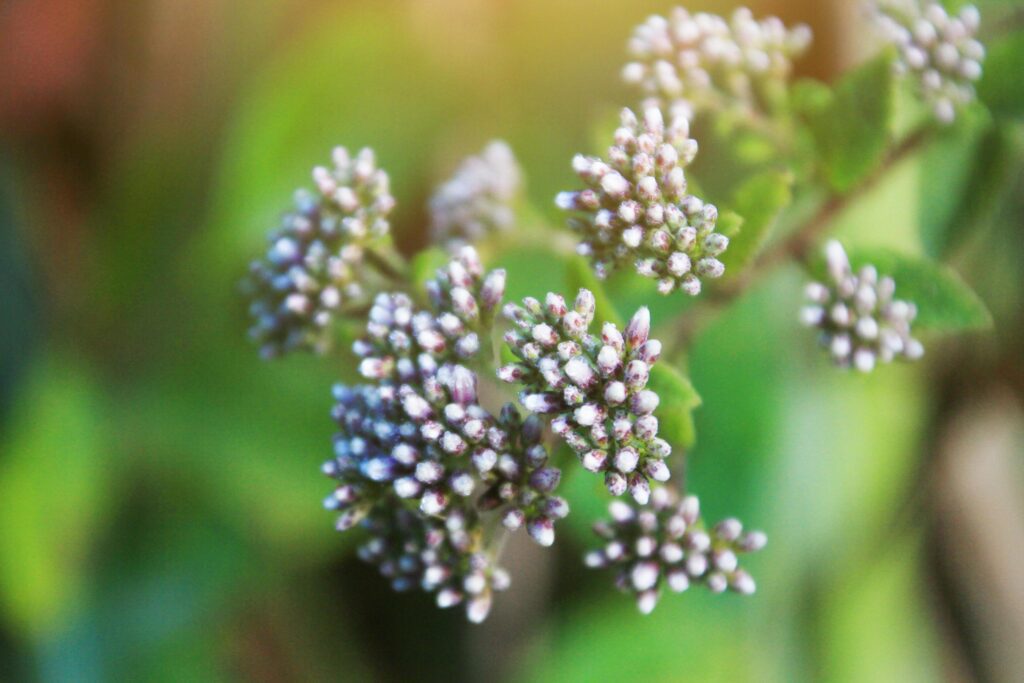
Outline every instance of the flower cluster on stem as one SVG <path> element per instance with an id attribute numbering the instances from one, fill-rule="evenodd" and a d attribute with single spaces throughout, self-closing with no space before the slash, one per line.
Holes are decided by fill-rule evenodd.
<path id="1" fill-rule="evenodd" d="M 725 267 L 717 257 L 728 247 L 728 238 L 714 230 L 718 214 L 716 207 L 687 192 L 687 182 L 684 169 L 696 156 L 698 145 L 689 135 L 689 122 L 681 116 L 673 116 L 667 127 L 659 108 L 645 109 L 642 123 L 630 109 L 624 109 L 607 160 L 581 155 L 574 157 L 573 166 L 585 189 L 559 193 L 555 203 L 569 214 L 568 226 L 580 236 L 579 253 L 589 258 L 599 279 L 606 277 L 610 271 L 630 261 L 641 275 L 658 280 L 658 291 L 665 295 L 677 289 L 694 296 L 701 291 L 703 279 L 721 277 Z"/>
<path id="2" fill-rule="evenodd" d="M 268 235 L 269 247 L 263 258 L 253 261 L 243 286 L 250 301 L 249 311 L 253 321 L 249 332 L 264 358 L 276 357 L 293 350 L 325 351 L 330 341 L 330 324 L 347 303 L 361 299 L 366 275 L 364 264 L 364 250 L 387 235 L 389 231 L 388 217 L 395 203 L 390 193 L 388 175 L 377 167 L 373 151 L 365 147 L 353 158 L 343 146 L 333 151 L 331 167 L 319 166 L 312 171 L 316 192 L 300 190 L 296 193 L 294 209 L 284 215 L 281 226 Z"/>

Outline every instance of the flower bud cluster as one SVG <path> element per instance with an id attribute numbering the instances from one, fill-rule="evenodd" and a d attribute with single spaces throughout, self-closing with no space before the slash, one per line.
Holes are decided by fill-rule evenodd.
<path id="1" fill-rule="evenodd" d="M 811 282 L 805 290 L 810 303 L 803 308 L 800 315 L 802 324 L 821 330 L 821 342 L 839 367 L 854 367 L 863 372 L 870 372 L 878 362 L 889 363 L 894 359 L 917 360 L 925 353 L 922 344 L 911 336 L 911 325 L 918 311 L 913 303 L 893 298 L 896 284 L 890 276 L 879 277 L 876 267 L 868 265 L 855 274 L 840 242 L 830 241 L 826 246 L 826 260 L 829 283 Z"/>
<path id="2" fill-rule="evenodd" d="M 623 79 L 627 84 L 635 86 L 652 101 L 669 106 L 690 118 L 704 110 L 727 108 L 758 109 L 758 89 L 785 83 L 792 70 L 792 62 L 807 50 L 812 37 L 810 28 L 803 24 L 788 29 L 780 19 L 772 16 L 758 22 L 747 8 L 738 8 L 729 19 L 706 13 L 691 14 L 683 8 L 675 8 L 667 18 L 655 15 L 636 28 L 627 48 L 632 60 L 623 70 Z"/>
<path id="3" fill-rule="evenodd" d="M 295 195 L 295 208 L 284 216 L 280 228 L 268 234 L 269 247 L 264 258 L 251 262 L 249 275 L 243 284 L 250 301 L 250 315 L 254 319 L 249 334 L 259 346 L 261 355 L 266 358 L 276 357 L 293 350 L 324 350 L 329 342 L 329 325 L 343 305 L 362 296 L 363 254 L 366 247 L 389 232 L 388 216 L 396 203 L 390 193 L 388 175 L 377 167 L 372 149 L 363 149 L 353 158 L 343 146 L 334 150 L 332 167 L 316 167 L 312 173 L 317 192 L 301 190 Z"/>
<path id="4" fill-rule="evenodd" d="M 464 160 L 453 177 L 439 187 L 430 201 L 430 232 L 435 243 L 450 243 L 475 242 L 492 232 L 506 231 L 514 225 L 515 217 L 513 204 L 520 194 L 522 183 L 521 172 L 511 149 L 504 141 L 496 140 L 489 143 L 479 156 L 471 156 Z"/>
<path id="5" fill-rule="evenodd" d="M 980 23 L 980 13 L 974 5 L 963 6 L 957 15 L 951 16 L 941 3 L 931 0 L 882 0 L 875 5 L 875 18 L 886 39 L 893 43 L 899 51 L 896 68 L 899 73 L 912 74 L 918 81 L 925 100 L 930 104 L 937 119 L 948 124 L 954 120 L 958 109 L 975 99 L 974 83 L 981 78 L 985 50 L 983 45 L 975 39 Z"/>
<path id="6" fill-rule="evenodd" d="M 361 374 L 368 379 L 398 384 L 415 382 L 436 372 L 439 365 L 446 362 L 463 362 L 474 357 L 480 349 L 480 329 L 493 318 L 493 312 L 503 297 L 505 284 L 505 270 L 496 270 L 486 274 L 474 249 L 467 246 L 426 285 L 434 311 L 415 310 L 411 298 L 403 293 L 379 294 L 370 310 L 366 337 L 356 342 L 353 348 L 356 355 L 362 359 L 359 368 Z"/>
<path id="7" fill-rule="evenodd" d="M 509 574 L 494 562 L 484 550 L 482 543 L 482 528 L 478 520 L 458 510 L 442 521 L 423 517 L 400 507 L 396 510 L 379 509 L 363 520 L 371 538 L 359 547 L 358 554 L 361 559 L 378 567 L 381 574 L 390 581 L 394 590 L 402 592 L 417 588 L 434 594 L 439 607 L 443 608 L 464 605 L 467 618 L 474 623 L 481 623 L 489 614 L 494 593 L 506 590 L 510 584 Z"/>
<path id="8" fill-rule="evenodd" d="M 547 451 L 542 444 L 543 424 L 537 416 L 531 415 L 524 422 L 513 404 L 506 404 L 502 410 L 496 426 L 492 428 L 498 437 L 490 440 L 492 448 L 474 452 L 473 461 L 488 487 L 477 503 L 483 509 L 500 509 L 502 525 L 511 532 L 524 526 L 533 540 L 543 546 L 553 545 L 555 538 L 554 522 L 568 515 L 570 506 L 564 499 L 553 494 L 561 479 L 561 471 L 549 464 Z"/>
<path id="9" fill-rule="evenodd" d="M 660 109 L 651 107 L 646 110 L 641 123 L 630 109 L 623 109 L 620 127 L 608 152 L 608 161 L 578 154 L 573 161 L 574 170 L 586 187 L 581 191 L 563 192 L 556 197 L 556 205 L 570 213 L 569 226 L 582 237 L 577 251 L 590 259 L 598 278 L 604 278 L 612 270 L 630 260 L 641 275 L 658 280 L 658 291 L 666 295 L 678 288 L 691 296 L 701 292 L 702 279 L 721 277 L 725 267 L 717 257 L 728 247 L 728 238 L 714 230 L 718 215 L 717 208 L 688 193 L 684 169 L 695 157 L 699 145 L 689 135 L 689 122 L 678 115 L 666 126 Z"/>
<path id="10" fill-rule="evenodd" d="M 582 288 L 571 309 L 559 294 L 549 293 L 544 303 L 528 297 L 521 306 L 508 304 L 503 313 L 515 326 L 506 333 L 505 340 L 519 361 L 499 368 L 498 377 L 504 381 L 521 385 L 520 400 L 529 412 L 552 416 L 551 429 L 577 453 L 585 470 L 604 473 L 607 490 L 617 497 L 628 491 L 638 503 L 645 504 L 651 493 L 650 479 L 664 482 L 671 476 L 664 460 L 672 452 L 669 444 L 658 436 L 658 421 L 654 414 L 660 397 L 647 386 L 651 369 L 661 353 L 661 343 L 649 338 L 650 316 L 646 308 L 639 309 L 623 333 L 612 323 L 605 323 L 599 337 L 588 332 L 596 310 L 592 292 Z"/>
<path id="11" fill-rule="evenodd" d="M 417 310 L 405 294 L 381 294 L 368 314 L 367 337 L 354 344 L 356 353 L 363 358 L 359 371 L 371 384 L 335 387 L 336 404 L 333 415 L 340 428 L 334 442 L 334 457 L 323 466 L 324 473 L 338 481 L 337 489 L 324 501 L 327 508 L 338 512 L 337 528 L 343 532 L 361 521 L 372 535 L 359 554 L 379 567 L 398 589 L 418 587 L 435 594 L 441 607 L 465 603 L 469 620 L 482 621 L 490 608 L 492 593 L 509 585 L 508 575 L 494 565 L 486 551 L 484 515 L 493 514 L 510 530 L 524 525 L 533 539 L 544 546 L 554 543 L 554 522 L 568 514 L 568 503 L 553 494 L 562 472 L 549 464 L 547 451 L 540 442 L 541 426 L 537 420 L 522 421 L 512 406 L 506 406 L 497 419 L 478 402 L 477 374 L 464 365 L 479 352 L 478 334 L 484 334 L 504 292 L 504 272 L 485 273 L 473 248 L 466 247 L 426 285 L 433 310 Z"/>
<path id="12" fill-rule="evenodd" d="M 717 594 L 728 589 L 748 596 L 756 591 L 754 579 L 739 566 L 738 555 L 759 550 L 766 545 L 766 536 L 760 531 L 744 531 L 741 522 L 729 517 L 708 530 L 701 517 L 698 499 L 692 495 L 680 500 L 669 488 L 662 487 L 653 492 L 650 507 L 639 508 L 617 500 L 609 506 L 610 520 L 598 522 L 593 529 L 605 544 L 602 548 L 589 552 L 585 557 L 586 565 L 593 568 L 613 568 L 617 570 L 616 582 L 620 590 L 633 594 L 642 613 L 650 613 L 659 601 L 663 585 L 673 592 L 683 592 L 693 584 L 702 584 Z"/>

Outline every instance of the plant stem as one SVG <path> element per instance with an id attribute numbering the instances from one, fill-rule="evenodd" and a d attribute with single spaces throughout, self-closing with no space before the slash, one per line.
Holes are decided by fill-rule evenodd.
<path id="1" fill-rule="evenodd" d="M 891 169 L 920 149 L 933 137 L 934 128 L 924 126 L 908 136 L 889 152 L 883 162 L 859 184 L 846 193 L 831 195 L 805 223 L 764 251 L 735 278 L 711 290 L 702 302 L 668 324 L 660 334 L 661 339 L 671 340 L 672 352 L 678 352 L 687 348 L 692 340 L 720 311 L 747 291 L 752 285 L 779 266 L 790 261 L 807 262 L 821 237 L 838 215 L 875 187 Z"/>

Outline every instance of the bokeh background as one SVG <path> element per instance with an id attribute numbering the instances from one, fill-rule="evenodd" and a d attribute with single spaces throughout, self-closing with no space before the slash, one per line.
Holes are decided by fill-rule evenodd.
<path id="1" fill-rule="evenodd" d="M 507 555 L 515 583 L 483 627 L 469 627 L 459 612 L 441 612 L 423 595 L 398 596 L 352 556 L 352 540 L 337 536 L 320 502 L 329 487 L 317 470 L 330 449 L 329 387 L 353 371 L 344 358 L 260 362 L 244 337 L 245 317 L 234 286 L 291 195 L 335 144 L 375 147 L 400 202 L 394 229 L 404 252 L 423 246 L 426 198 L 460 158 L 496 136 L 510 141 L 526 171 L 533 215 L 556 224 L 551 197 L 572 184 L 571 154 L 593 148 L 595 125 L 628 100 L 617 79 L 631 25 L 672 5 L 665 0 L 7 0 L 0 5 L 0 681 L 429 680 L 548 681 L 1024 681 L 1024 345 L 1021 126 L 1004 120 L 996 130 L 962 132 L 904 163 L 839 220 L 847 240 L 943 256 L 980 293 L 996 319 L 994 331 L 925 340 L 930 354 L 916 367 L 886 367 L 867 378 L 833 372 L 795 321 L 802 276 L 794 269 L 780 269 L 696 338 L 688 366 L 704 399 L 686 477 L 713 519 L 732 513 L 769 532 L 770 546 L 748 562 L 760 585 L 755 599 L 694 593 L 666 597 L 650 618 L 579 562 L 603 496 L 593 478 L 571 477 L 564 485 L 575 507 L 555 549 L 543 551 L 520 539 Z M 752 7 L 813 25 L 817 40 L 800 73 L 828 80 L 872 49 L 855 3 L 845 0 L 762 1 Z M 565 288 L 565 265 L 539 251 L 502 252 L 515 296 Z M 991 157 L 1003 165 L 976 190 L 987 210 L 953 226 L 945 198 Z M 1016 40 L 1024 3 L 981 2 L 996 40 Z M 987 91 L 1000 103 L 1020 102 L 1019 82 Z M 703 1 L 689 6 L 728 12 L 734 3 Z"/>

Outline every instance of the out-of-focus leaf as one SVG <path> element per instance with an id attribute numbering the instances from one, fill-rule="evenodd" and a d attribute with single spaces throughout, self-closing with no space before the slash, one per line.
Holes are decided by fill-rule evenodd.
<path id="1" fill-rule="evenodd" d="M 417 293 L 422 291 L 427 281 L 434 278 L 437 270 L 445 266 L 450 260 L 448 253 L 440 247 L 432 247 L 416 254 L 412 261 L 411 267 L 412 275 L 412 283 Z"/>
<path id="2" fill-rule="evenodd" d="M 924 152 L 922 157 L 919 198 L 919 217 L 922 242 L 930 255 L 941 256 L 949 243 L 958 237 L 957 233 L 965 232 L 965 226 L 955 224 L 964 204 L 972 199 L 966 194 L 972 184 L 972 175 L 983 171 L 975 167 L 980 158 L 982 141 L 991 127 L 990 117 L 980 108 L 970 108 L 962 113 L 956 124 Z"/>
<path id="3" fill-rule="evenodd" d="M 44 636 L 79 607 L 90 564 L 90 550 L 108 507 L 109 483 L 112 473 L 104 456 L 102 419 L 98 392 L 87 370 L 66 357 L 54 355 L 41 359 L 11 415 L 11 430 L 3 442 L 0 472 L 0 590 L 6 618 L 33 636 Z"/>
<path id="4" fill-rule="evenodd" d="M 656 413 L 659 421 L 659 435 L 675 447 L 688 448 L 696 441 L 696 435 L 693 418 L 693 411 L 701 405 L 701 399 L 690 380 L 678 370 L 664 362 L 660 362 L 652 367 L 648 387 L 659 395 L 660 403 Z"/>
<path id="5" fill-rule="evenodd" d="M 836 85 L 833 98 L 826 108 L 815 109 L 808 119 L 824 163 L 824 170 L 829 183 L 837 192 L 846 192 L 858 183 L 877 166 L 885 152 L 889 139 L 893 94 L 891 61 L 888 53 L 883 55 L 848 73 Z"/>
<path id="6" fill-rule="evenodd" d="M 588 289 L 594 294 L 596 306 L 595 321 L 599 324 L 606 322 L 611 322 L 623 329 L 623 319 L 606 292 L 604 284 L 597 278 L 589 264 L 581 257 L 575 257 L 569 260 L 567 275 L 568 291 L 564 294 L 570 302 L 576 295 L 580 288 Z"/>
<path id="7" fill-rule="evenodd" d="M 716 231 L 732 240 L 738 236 L 742 231 L 744 226 L 744 217 L 733 211 L 726 210 L 721 212 L 716 223 Z"/>
<path id="8" fill-rule="evenodd" d="M 612 576 L 605 572 L 608 594 L 595 596 L 538 635 L 533 648 L 521 662 L 521 669 L 513 679 L 519 681 L 557 681 L 564 683 L 603 681 L 756 681 L 756 637 L 744 627 L 740 614 L 749 605 L 741 597 L 733 595 L 712 595 L 697 587 L 684 594 L 666 592 L 654 612 L 647 616 L 639 615 L 632 599 L 614 591 Z"/>
<path id="9" fill-rule="evenodd" d="M 849 250 L 851 265 L 856 269 L 868 264 L 876 265 L 880 274 L 892 276 L 896 283 L 896 297 L 916 303 L 918 315 L 915 321 L 916 328 L 940 331 L 957 331 L 988 328 L 992 323 L 991 314 L 975 292 L 950 268 L 922 257 L 914 257 L 887 250 L 860 248 Z"/>
<path id="10" fill-rule="evenodd" d="M 792 202 L 792 176 L 787 173 L 773 170 L 760 173 L 750 178 L 737 188 L 730 207 L 743 218 L 742 228 L 738 235 L 731 237 L 729 247 L 721 258 L 727 270 L 736 273 L 753 258 L 764 244 L 779 215 Z"/>
<path id="11" fill-rule="evenodd" d="M 983 67 L 983 76 L 978 86 L 979 97 L 996 116 L 1019 118 L 1024 116 L 1024 90 L 1020 84 L 1021 75 L 1024 71 L 1024 31 L 1018 31 L 987 45 L 987 53 Z"/>
<path id="12" fill-rule="evenodd" d="M 919 539 L 903 536 L 878 548 L 885 548 L 884 557 L 872 557 L 847 568 L 842 577 L 834 583 L 829 582 L 822 586 L 821 623 L 817 630 L 822 648 L 822 678 L 832 681 L 875 681 L 928 682 L 942 679 L 940 644 L 919 573 L 923 562 Z"/>

